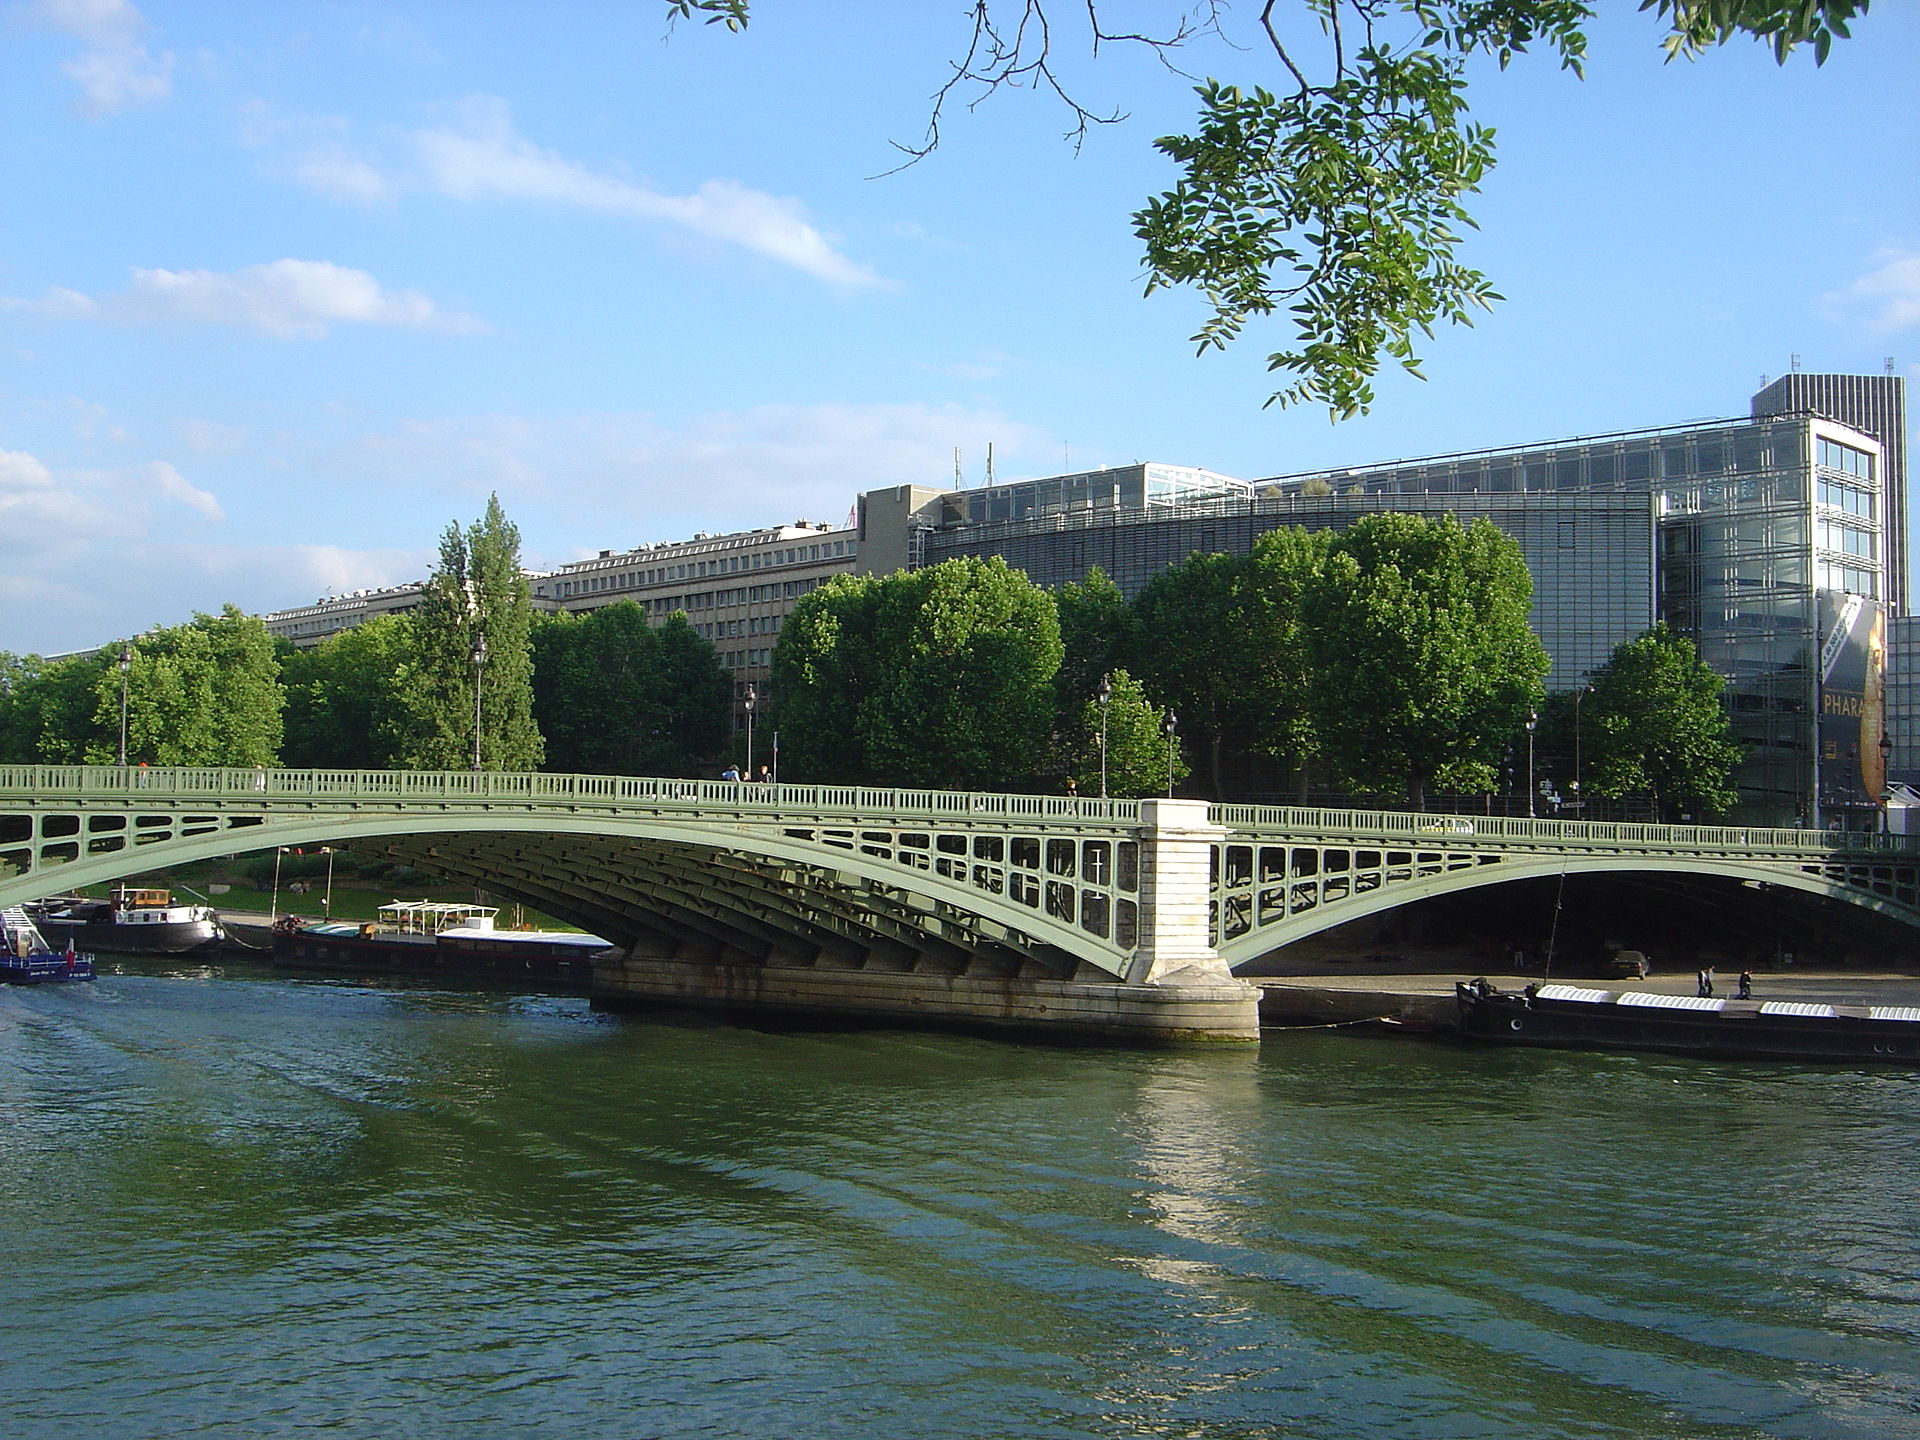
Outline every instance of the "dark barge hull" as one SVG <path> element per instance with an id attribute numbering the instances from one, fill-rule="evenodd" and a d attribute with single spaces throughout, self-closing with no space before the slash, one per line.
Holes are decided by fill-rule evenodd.
<path id="1" fill-rule="evenodd" d="M 69 937 L 77 949 L 123 954 L 187 954 L 217 946 L 225 938 L 220 930 L 204 921 L 131 925 L 106 922 L 71 923 L 42 917 L 39 921 L 40 928 L 56 948 L 64 949 Z"/>
<path id="2" fill-rule="evenodd" d="M 592 960 L 579 946 L 569 947 L 572 953 L 554 953 L 529 942 L 509 942 L 511 950 L 454 947 L 436 944 L 431 936 L 379 935 L 372 937 L 296 933 L 273 936 L 272 964 L 283 968 L 484 981 L 507 984 L 529 983 L 587 991 L 592 980 Z"/>
<path id="3" fill-rule="evenodd" d="M 1648 1051 L 1740 1059 L 1775 1059 L 1920 1065 L 1920 1010 L 1885 1007 L 1768 1004 L 1733 1000 L 1689 1003 L 1678 998 L 1545 986 L 1532 996 L 1463 984 L 1457 987 L 1460 1033 L 1487 1043 L 1581 1049 Z M 1565 999 L 1568 991 L 1601 999 Z"/>

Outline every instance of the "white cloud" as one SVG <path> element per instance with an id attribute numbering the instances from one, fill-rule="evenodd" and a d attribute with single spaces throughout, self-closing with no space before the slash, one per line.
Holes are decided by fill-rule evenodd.
<path id="1" fill-rule="evenodd" d="M 426 178 L 441 193 L 457 199 L 515 199 L 550 203 L 678 226 L 693 233 L 751 250 L 832 283 L 851 287 L 883 284 L 874 272 L 840 255 L 825 236 L 806 221 L 798 200 L 770 195 L 727 180 L 709 180 L 690 196 L 670 196 L 626 180 L 601 175 L 532 144 L 515 131 L 505 101 L 479 96 L 461 105 L 458 125 L 420 131 L 413 139 Z"/>
<path id="2" fill-rule="evenodd" d="M 989 439 L 998 443 L 1003 473 L 1012 474 L 1017 453 L 1048 454 L 1057 446 L 1031 427 L 993 411 L 921 404 L 770 405 L 700 416 L 676 427 L 636 414 L 593 414 L 537 420 L 507 414 L 419 419 L 361 439 L 323 463 L 340 473 L 437 489 L 471 498 L 496 490 L 516 518 L 538 509 L 555 531 L 584 536 L 590 549 L 680 537 L 697 529 L 736 530 L 806 518 L 839 523 L 861 490 L 907 483 L 950 484 L 955 445 L 979 460 Z M 540 528 L 529 514 L 521 521 L 531 536 Z"/>
<path id="3" fill-rule="evenodd" d="M 388 291 L 368 272 L 324 262 L 288 258 L 227 273 L 198 270 L 135 269 L 128 290 L 99 298 L 57 287 L 38 301 L 0 300 L 0 306 L 32 309 L 57 318 L 90 318 L 125 324 L 225 324 L 254 329 L 277 338 L 323 338 L 334 324 L 367 324 L 455 333 L 476 333 L 486 328 L 472 317 L 440 311 L 431 299 L 416 291 Z"/>
<path id="4" fill-rule="evenodd" d="M 221 538 L 224 513 L 216 497 L 195 485 L 170 463 L 157 461 L 103 470 L 55 467 L 28 453 L 0 451 L 0 533 L 8 534 L 13 562 L 0 571 L 0 649 L 54 653 L 89 647 L 232 602 L 260 611 L 309 602 L 320 595 L 417 578 L 431 568 L 428 550 L 350 550 L 335 545 L 236 545 Z"/>
<path id="5" fill-rule="evenodd" d="M 53 482 L 51 472 L 37 457 L 24 452 L 0 451 L 0 505 L 8 504 L 9 492 L 18 493 L 31 489 L 42 490 L 52 487 Z"/>
<path id="6" fill-rule="evenodd" d="M 244 448 L 249 437 L 245 429 L 193 417 L 182 417 L 173 423 L 174 434 L 195 454 L 204 457 L 215 457 L 233 454 Z"/>
<path id="7" fill-rule="evenodd" d="M 1844 313 L 1863 317 L 1867 325 L 1876 331 L 1887 332 L 1920 326 L 1920 251 L 1885 249 L 1873 256 L 1874 268 L 1854 282 L 1846 291 L 1827 297 L 1833 308 Z"/>
<path id="8" fill-rule="evenodd" d="M 456 105 L 451 123 L 400 136 L 400 157 L 383 166 L 350 148 L 345 139 L 352 127 L 339 116 L 284 117 L 257 101 L 241 108 L 242 143 L 282 154 L 276 168 L 306 188 L 334 200 L 362 204 L 385 202 L 408 188 L 467 202 L 514 201 L 563 207 L 670 227 L 723 245 L 736 246 L 840 287 L 859 288 L 888 285 L 877 273 L 841 254 L 832 239 L 807 219 L 802 203 L 724 179 L 707 180 L 689 195 L 671 195 L 630 180 L 598 172 L 533 144 L 516 131 L 506 101 L 478 96 Z"/>
<path id="9" fill-rule="evenodd" d="M 86 49 L 62 68 L 82 89 L 81 110 L 99 119 L 135 105 L 154 103 L 171 95 L 174 57 L 169 51 L 155 56 L 141 39 L 148 26 L 144 16 L 127 0 L 37 0 L 29 12 L 44 25 L 82 40 Z"/>
<path id="10" fill-rule="evenodd" d="M 292 173 L 298 183 L 332 200 L 367 205 L 379 204 L 392 198 L 396 187 L 386 174 L 375 166 L 335 146 L 322 146 L 310 150 L 294 162 Z"/>

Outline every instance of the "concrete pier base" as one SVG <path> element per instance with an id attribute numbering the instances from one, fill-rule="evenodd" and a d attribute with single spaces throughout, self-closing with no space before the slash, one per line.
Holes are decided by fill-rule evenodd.
<path id="1" fill-rule="evenodd" d="M 592 991 L 594 999 L 611 1003 L 674 1005 L 771 1014 L 805 1015 L 1028 1032 L 1038 1038 L 1106 1040 L 1150 1044 L 1257 1043 L 1259 1036 L 1259 990 L 1234 979 L 1220 984 L 1158 985 L 804 968 L 642 957 L 596 962 Z"/>

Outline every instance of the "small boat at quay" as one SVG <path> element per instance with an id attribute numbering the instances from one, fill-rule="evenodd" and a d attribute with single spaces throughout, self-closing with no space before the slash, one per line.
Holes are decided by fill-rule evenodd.
<path id="1" fill-rule="evenodd" d="M 1456 985 L 1460 1032 L 1473 1040 L 1490 1043 L 1568 1048 L 1642 1050 L 1732 1058 L 1852 1061 L 1920 1065 L 1920 1007 L 1837 1005 L 1786 1000 L 1760 1001 L 1687 996 L 1553 984 L 1530 985 L 1519 991 L 1501 991 L 1482 978 Z"/>
<path id="2" fill-rule="evenodd" d="M 62 952 L 50 946 L 23 907 L 0 909 L 0 980 L 16 984 L 62 983 L 94 979 L 93 956 L 68 948 Z"/>
<path id="3" fill-rule="evenodd" d="M 208 905 L 177 903 L 170 889 L 115 887 L 105 901 L 79 896 L 64 896 L 40 902 L 29 908 L 34 919 L 57 947 L 63 943 L 115 953 L 182 954 L 214 946 L 226 938 L 218 913 Z"/>
<path id="4" fill-rule="evenodd" d="M 282 917 L 273 931 L 272 961 L 278 967 L 356 971 L 507 982 L 540 981 L 585 989 L 591 980 L 593 956 L 610 949 L 607 939 L 582 933 L 496 928 L 497 907 L 421 900 L 397 901 L 379 908 L 375 923 L 307 922 L 292 916 Z"/>

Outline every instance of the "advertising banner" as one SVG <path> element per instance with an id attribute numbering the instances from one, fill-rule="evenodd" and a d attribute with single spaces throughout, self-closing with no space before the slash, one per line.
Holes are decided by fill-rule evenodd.
<path id="1" fill-rule="evenodd" d="M 1830 810 L 1878 806 L 1885 795 L 1885 759 L 1880 746 L 1886 723 L 1884 705 L 1886 636 L 1885 610 L 1879 601 L 1840 591 L 1819 591 L 1820 638 L 1819 741 L 1819 785 L 1824 806 Z"/>

